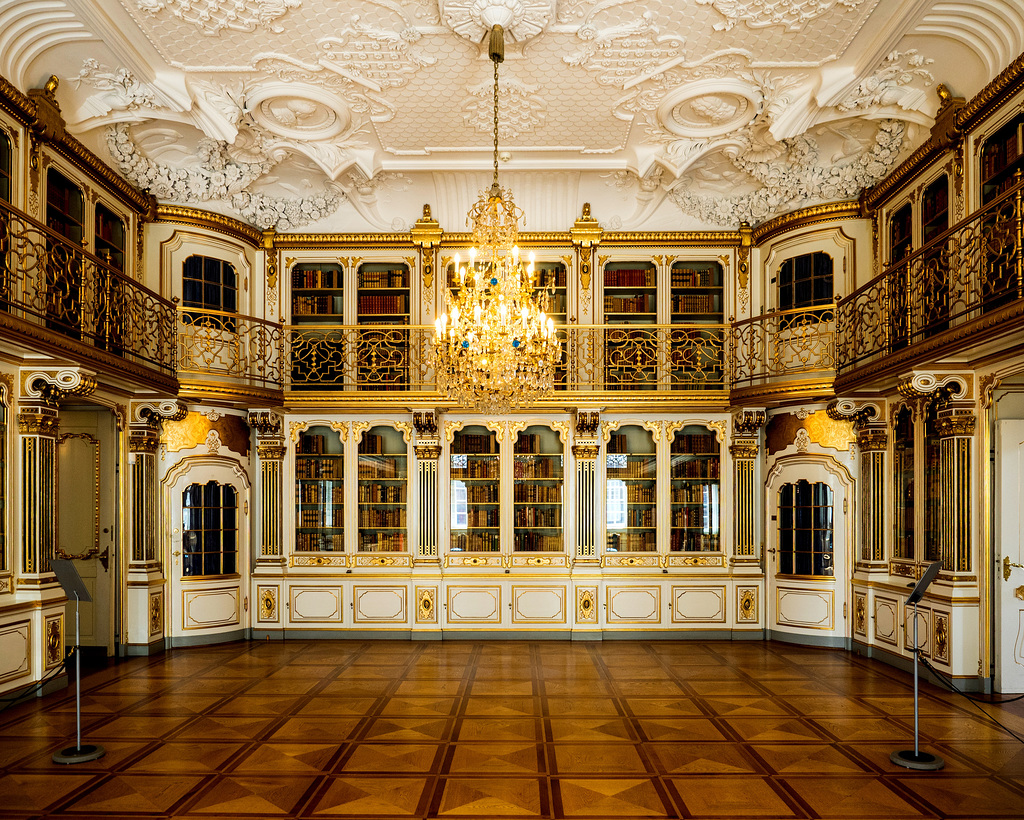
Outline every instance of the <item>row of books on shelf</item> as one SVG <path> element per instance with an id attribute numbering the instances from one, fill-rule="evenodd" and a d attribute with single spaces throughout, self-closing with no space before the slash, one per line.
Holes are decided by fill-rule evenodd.
<path id="1" fill-rule="evenodd" d="M 358 512 L 359 526 L 363 528 L 387 528 L 394 529 L 406 527 L 406 511 L 404 507 L 388 509 L 381 509 L 370 507 L 361 507 Z"/>
<path id="2" fill-rule="evenodd" d="M 305 483 L 296 485 L 296 502 L 306 504 L 329 503 L 339 505 L 344 502 L 344 490 L 343 485 L 339 484 L 330 485 Z"/>
<path id="3" fill-rule="evenodd" d="M 358 465 L 358 477 L 362 479 L 385 478 L 406 478 L 406 457 L 388 457 L 382 456 L 370 457 L 364 456 L 360 457 Z"/>
<path id="4" fill-rule="evenodd" d="M 633 485 L 627 486 L 627 503 L 655 503 L 655 488 L 651 486 Z"/>
<path id="5" fill-rule="evenodd" d="M 705 524 L 704 510 L 703 506 L 695 506 L 691 507 L 678 508 L 673 510 L 670 517 L 672 527 L 699 527 L 703 528 Z M 717 529 L 717 513 L 715 514 L 713 523 Z"/>
<path id="6" fill-rule="evenodd" d="M 670 450 L 674 454 L 717 454 L 719 450 L 718 442 L 713 434 L 683 434 L 674 436 Z"/>
<path id="7" fill-rule="evenodd" d="M 451 472 L 451 478 L 498 478 L 500 466 L 497 460 L 488 460 L 486 461 L 471 461 L 464 467 L 452 467 Z"/>
<path id="8" fill-rule="evenodd" d="M 627 507 L 625 511 L 625 522 L 619 526 L 609 526 L 608 529 L 613 530 L 625 528 L 644 527 L 650 527 L 652 528 L 656 526 L 655 509 L 652 507 L 644 507 L 640 508 L 632 507 Z"/>
<path id="9" fill-rule="evenodd" d="M 720 466 L 718 459 L 702 459 L 700 460 L 681 460 L 673 461 L 671 468 L 671 478 L 719 478 Z"/>
<path id="10" fill-rule="evenodd" d="M 561 535 L 541 534 L 534 532 L 516 532 L 514 540 L 514 549 L 518 552 L 559 552 L 564 548 Z"/>
<path id="11" fill-rule="evenodd" d="M 343 523 L 343 507 L 338 506 L 297 509 L 297 526 L 304 528 L 340 528 Z"/>
<path id="12" fill-rule="evenodd" d="M 656 287 L 656 270 L 649 268 L 645 269 L 620 269 L 604 271 L 604 287 Z"/>
<path id="13" fill-rule="evenodd" d="M 499 499 L 499 487 L 496 485 L 484 485 L 471 485 L 465 488 L 466 492 L 466 501 L 471 504 L 482 503 L 498 503 Z"/>
<path id="14" fill-rule="evenodd" d="M 402 268 L 389 270 L 361 270 L 359 274 L 359 286 L 363 288 L 399 288 L 408 287 L 407 270 Z"/>
<path id="15" fill-rule="evenodd" d="M 670 550 L 674 552 L 681 551 L 719 551 L 719 535 L 696 532 L 688 532 L 684 530 L 675 530 L 670 533 Z"/>
<path id="16" fill-rule="evenodd" d="M 300 479 L 333 480 L 341 480 L 343 467 L 339 459 L 305 458 L 297 460 L 296 467 L 296 478 Z"/>
<path id="17" fill-rule="evenodd" d="M 616 552 L 655 552 L 657 548 L 657 541 L 656 532 L 624 533 L 608 533 L 606 541 L 606 550 Z"/>
<path id="18" fill-rule="evenodd" d="M 302 269 L 293 269 L 291 284 L 293 289 L 342 288 L 342 271 L 338 270 Z"/>
<path id="19" fill-rule="evenodd" d="M 717 311 L 717 297 L 712 294 L 683 294 L 673 293 L 671 299 L 671 309 L 673 313 L 709 313 Z"/>
<path id="20" fill-rule="evenodd" d="M 406 484 L 398 484 L 382 485 L 377 483 L 361 483 L 358 487 L 358 503 L 404 503 L 406 499 Z"/>
<path id="21" fill-rule="evenodd" d="M 514 450 L 516 455 L 536 455 L 543 453 L 543 445 L 544 437 L 538 434 L 520 433 L 516 442 Z"/>
<path id="22" fill-rule="evenodd" d="M 461 454 L 495 454 L 499 452 L 497 440 L 495 434 L 467 434 L 458 435 L 456 442 L 456 448 L 452 450 Z"/>
<path id="23" fill-rule="evenodd" d="M 604 295 L 604 310 L 605 314 L 614 313 L 656 313 L 656 300 L 652 294 L 639 294 L 631 297 Z"/>
<path id="24" fill-rule="evenodd" d="M 540 478 L 561 479 L 563 475 L 563 468 L 560 460 L 546 458 L 535 461 L 528 461 L 516 460 L 513 465 L 513 478 Z"/>
<path id="25" fill-rule="evenodd" d="M 561 503 L 561 486 L 555 486 L 536 484 L 518 484 L 514 486 L 513 495 L 514 502 L 525 503 Z"/>
<path id="26" fill-rule="evenodd" d="M 717 485 L 712 485 L 689 483 L 680 486 L 671 488 L 670 499 L 672 503 L 703 503 L 710 498 L 712 488 L 717 494 Z"/>
<path id="27" fill-rule="evenodd" d="M 292 316 L 318 315 L 343 315 L 343 299 L 339 296 L 292 296 Z"/>
<path id="28" fill-rule="evenodd" d="M 513 521 L 514 527 L 531 527 L 552 528 L 561 527 L 561 508 L 550 508 L 522 507 L 514 510 Z"/>
<path id="29" fill-rule="evenodd" d="M 606 475 L 610 478 L 643 479 L 654 479 L 656 468 L 653 458 L 640 461 L 632 461 L 621 467 L 606 467 Z"/>
<path id="30" fill-rule="evenodd" d="M 479 507 L 469 507 L 466 512 L 466 522 L 465 526 L 468 528 L 497 527 L 500 525 L 500 513 L 499 509 L 492 507 L 483 508 Z"/>
<path id="31" fill-rule="evenodd" d="M 300 436 L 297 443 L 296 452 L 303 455 L 308 454 L 318 455 L 326 452 L 326 439 L 324 435 L 303 433 Z"/>
<path id="32" fill-rule="evenodd" d="M 926 225 L 938 216 L 948 214 L 948 186 L 943 186 L 936 189 L 934 195 L 928 196 L 922 198 L 922 221 Z"/>
<path id="33" fill-rule="evenodd" d="M 404 294 L 376 294 L 372 295 L 361 295 L 358 299 L 358 310 L 360 314 L 387 314 L 402 315 L 408 313 L 408 297 Z"/>
<path id="34" fill-rule="evenodd" d="M 340 533 L 310 533 L 300 532 L 296 533 L 295 550 L 299 552 L 329 551 L 338 552 L 344 551 L 344 536 Z"/>
<path id="35" fill-rule="evenodd" d="M 405 533 L 379 533 L 361 533 L 358 548 L 360 552 L 405 552 L 407 548 L 407 537 Z"/>
<path id="36" fill-rule="evenodd" d="M 536 269 L 538 284 L 543 287 L 564 288 L 567 282 L 566 271 L 562 266 L 556 269 Z"/>
<path id="37" fill-rule="evenodd" d="M 671 283 L 672 287 L 709 287 L 715 284 L 713 280 L 713 271 L 709 269 L 677 268 L 673 268 L 671 272 Z"/>
<path id="38" fill-rule="evenodd" d="M 461 552 L 496 552 L 500 550 L 500 536 L 496 533 L 453 533 L 450 543 L 450 550 Z"/>

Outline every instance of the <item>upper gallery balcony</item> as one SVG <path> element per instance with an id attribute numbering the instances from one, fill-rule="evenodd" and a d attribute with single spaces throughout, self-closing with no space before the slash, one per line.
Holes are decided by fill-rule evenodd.
<path id="1" fill-rule="evenodd" d="M 839 340 L 837 390 L 846 391 L 884 377 L 895 375 L 922 361 L 937 361 L 954 356 L 960 361 L 968 361 L 1005 337 L 1019 336 L 1024 318 L 1024 185 L 1019 174 L 1012 187 L 977 212 L 959 222 L 915 252 L 908 255 L 838 303 Z"/>
<path id="2" fill-rule="evenodd" d="M 89 362 L 92 368 L 119 376 L 126 376 L 155 389 L 172 392 L 177 389 L 175 362 L 175 305 L 120 272 L 116 267 L 0 200 L 0 323 L 6 343 L 15 347 L 40 351 Z"/>

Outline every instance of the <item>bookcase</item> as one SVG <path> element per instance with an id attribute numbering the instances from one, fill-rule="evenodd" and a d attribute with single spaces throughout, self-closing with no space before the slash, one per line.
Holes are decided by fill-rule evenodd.
<path id="1" fill-rule="evenodd" d="M 495 433 L 481 426 L 473 425 L 456 432 L 449 449 L 450 467 L 450 550 L 454 552 L 496 552 L 500 550 L 500 514 L 501 510 L 500 453 Z"/>
<path id="2" fill-rule="evenodd" d="M 715 551 L 720 550 L 720 450 L 717 438 L 704 427 L 688 426 L 675 433 L 670 446 L 670 497 L 671 501 L 670 524 L 670 550 L 674 552 Z"/>
<path id="3" fill-rule="evenodd" d="M 553 320 L 556 330 L 567 326 L 568 306 L 567 271 L 565 265 L 560 262 L 536 261 L 535 266 L 537 288 L 544 288 L 548 293 L 546 313 Z M 560 359 L 554 370 L 554 386 L 556 390 L 567 388 L 566 354 L 563 336 L 563 346 Z"/>
<path id="4" fill-rule="evenodd" d="M 344 324 L 344 270 L 338 263 L 322 263 L 301 263 L 294 266 L 291 273 L 291 306 L 292 322 L 296 324 L 307 323 L 323 323 Z"/>
<path id="5" fill-rule="evenodd" d="M 658 305 L 657 270 L 652 262 L 617 261 L 606 264 L 603 270 L 603 320 L 605 327 L 605 356 L 604 379 L 607 390 L 656 390 L 658 386 L 658 353 L 659 341 L 657 333 Z M 650 325 L 648 329 L 628 329 L 622 325 Z"/>
<path id="6" fill-rule="evenodd" d="M 1003 126 L 983 143 L 980 154 L 982 203 L 987 204 L 1012 187 L 1014 174 L 1017 170 L 1024 169 L 1024 114 L 1020 114 L 1015 119 Z"/>
<path id="7" fill-rule="evenodd" d="M 357 276 L 357 324 L 361 327 L 357 347 L 357 377 L 359 385 L 396 390 L 408 389 L 409 361 L 409 331 L 401 328 L 410 325 L 410 272 L 407 265 L 391 262 L 371 262 L 360 265 Z"/>
<path id="8" fill-rule="evenodd" d="M 894 537 L 893 558 L 914 560 L 914 532 L 915 528 L 914 509 L 914 423 L 911 409 L 905 406 L 897 414 L 893 437 L 894 503 Z"/>
<path id="9" fill-rule="evenodd" d="M 95 207 L 95 231 L 94 242 L 95 254 L 117 270 L 123 272 L 126 243 L 125 223 L 120 217 L 102 203 L 97 203 Z"/>
<path id="10" fill-rule="evenodd" d="M 890 264 L 895 264 L 910 254 L 913 249 L 913 239 L 912 234 L 913 218 L 912 207 L 910 203 L 906 203 L 894 212 L 890 219 L 889 232 Z"/>
<path id="11" fill-rule="evenodd" d="M 937 402 L 932 402 L 926 411 L 924 420 L 923 465 L 924 486 L 921 501 L 923 508 L 923 534 L 924 560 L 930 562 L 939 561 L 943 558 L 940 543 L 941 513 L 942 499 L 941 442 L 937 427 L 938 417 Z"/>
<path id="12" fill-rule="evenodd" d="M 949 227 L 949 181 L 947 175 L 943 174 L 924 188 L 922 196 L 922 241 L 924 245 L 946 231 Z"/>
<path id="13" fill-rule="evenodd" d="M 10 138 L 0 130 L 0 199 L 9 203 L 12 201 L 13 154 Z"/>
<path id="14" fill-rule="evenodd" d="M 719 325 L 723 324 L 723 268 L 718 262 L 697 260 L 673 262 L 670 271 L 670 324 L 688 327 L 670 330 L 670 381 L 674 389 L 700 389 L 708 385 L 720 383 L 723 377 L 724 329 L 720 327 L 703 329 L 692 326 L 701 324 Z"/>
<path id="15" fill-rule="evenodd" d="M 563 550 L 563 509 L 564 449 L 556 432 L 546 426 L 531 426 L 519 434 L 514 447 L 513 476 L 513 506 L 514 550 L 527 552 L 557 552 Z"/>
<path id="16" fill-rule="evenodd" d="M 81 243 L 84 237 L 84 198 L 80 188 L 57 170 L 50 168 L 47 172 L 46 215 L 47 226 L 62 236 L 77 244 Z"/>
<path id="17" fill-rule="evenodd" d="M 625 426 L 611 436 L 605 450 L 606 542 L 607 552 L 657 552 L 657 510 L 656 491 L 657 463 L 655 446 L 650 432 L 638 426 Z"/>
<path id="18" fill-rule="evenodd" d="M 363 552 L 403 552 L 407 550 L 407 515 L 408 459 L 407 446 L 401 432 L 391 427 L 377 425 L 364 434 L 358 448 L 358 551 Z"/>
<path id="19" fill-rule="evenodd" d="M 298 437 L 295 455 L 296 521 L 295 552 L 344 552 L 344 471 L 343 448 L 339 433 L 326 426 L 311 426 Z"/>

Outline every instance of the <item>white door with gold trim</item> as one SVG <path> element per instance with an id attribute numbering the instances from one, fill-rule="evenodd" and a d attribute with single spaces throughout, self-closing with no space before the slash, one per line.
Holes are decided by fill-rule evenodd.
<path id="1" fill-rule="evenodd" d="M 843 646 L 848 635 L 846 615 L 849 582 L 848 551 L 851 518 L 849 507 L 853 480 L 843 466 L 825 456 L 806 456 L 780 460 L 770 472 L 767 481 L 767 541 L 766 572 L 768 584 L 768 627 L 776 636 L 816 645 Z"/>
<path id="2" fill-rule="evenodd" d="M 216 458 L 196 457 L 185 459 L 169 473 L 165 483 L 170 536 L 168 561 L 170 585 L 169 616 L 169 634 L 172 645 L 200 644 L 233 637 L 249 627 L 247 591 L 249 571 L 248 526 L 249 482 L 239 464 Z"/>
<path id="3" fill-rule="evenodd" d="M 1024 420 L 1003 420 L 998 422 L 997 436 L 999 505 L 998 525 L 997 562 L 995 581 L 995 689 L 1002 693 L 1024 693 L 1024 566 L 1024 515 L 1021 510 L 1024 505 Z"/>

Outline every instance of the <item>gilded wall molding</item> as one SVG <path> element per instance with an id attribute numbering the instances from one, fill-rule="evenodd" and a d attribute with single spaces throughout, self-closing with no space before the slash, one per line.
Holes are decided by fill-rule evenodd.
<path id="1" fill-rule="evenodd" d="M 205 210 L 181 206 L 161 204 L 157 206 L 153 222 L 160 223 L 182 224 L 207 229 L 245 242 L 256 249 L 264 247 L 264 236 L 263 232 L 241 221 L 231 217 Z M 279 246 L 279 239 L 275 237 L 273 247 Z"/>
<path id="2" fill-rule="evenodd" d="M 909 399 L 922 398 L 934 393 L 940 389 L 948 387 L 948 398 L 956 400 L 963 400 L 969 398 L 973 387 L 973 374 L 951 373 L 934 373 L 922 371 L 915 371 L 910 374 L 900 378 L 897 384 L 897 389 L 900 394 Z"/>
<path id="3" fill-rule="evenodd" d="M 759 245 L 775 238 L 780 234 L 828 221 L 863 218 L 860 200 L 848 200 L 813 206 L 786 213 L 758 225 L 753 231 L 753 243 Z"/>

